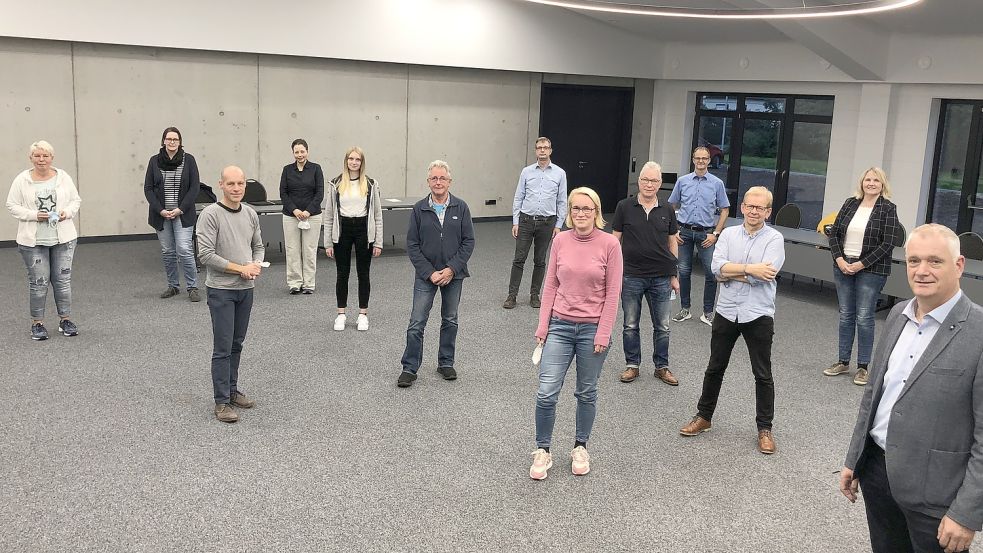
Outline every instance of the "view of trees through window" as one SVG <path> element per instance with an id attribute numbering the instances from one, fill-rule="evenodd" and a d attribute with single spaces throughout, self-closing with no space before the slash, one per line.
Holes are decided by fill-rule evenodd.
<path id="1" fill-rule="evenodd" d="M 800 228 L 815 228 L 822 216 L 833 110 L 833 97 L 780 96 L 776 95 L 701 93 L 698 98 L 693 146 L 707 147 L 711 157 L 710 172 L 724 180 L 732 205 L 736 205 L 749 187 L 760 185 L 769 188 L 775 196 L 773 215 L 786 203 L 795 203 L 801 211 Z"/>

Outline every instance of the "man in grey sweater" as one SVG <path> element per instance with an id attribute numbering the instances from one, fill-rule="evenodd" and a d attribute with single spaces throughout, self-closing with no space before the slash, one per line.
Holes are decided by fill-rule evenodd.
<path id="1" fill-rule="evenodd" d="M 253 299 L 254 280 L 260 275 L 265 252 L 257 213 L 249 206 L 241 203 L 246 185 L 244 172 L 239 167 L 229 166 L 222 170 L 219 186 L 223 194 L 220 200 L 204 209 L 198 219 L 196 231 L 200 261 L 207 269 L 206 277 L 207 303 L 211 316 L 214 343 L 211 363 L 216 419 L 230 423 L 238 421 L 238 415 L 232 407 L 251 408 L 256 403 L 237 388 L 241 349 L 247 331 Z"/>

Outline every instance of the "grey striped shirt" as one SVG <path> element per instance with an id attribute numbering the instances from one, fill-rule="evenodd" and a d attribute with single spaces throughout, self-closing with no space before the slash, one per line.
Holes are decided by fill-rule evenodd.
<path id="1" fill-rule="evenodd" d="M 180 185 L 181 178 L 183 171 L 184 161 L 173 171 L 161 169 L 164 183 L 164 207 L 169 210 L 174 209 L 179 207 Z"/>

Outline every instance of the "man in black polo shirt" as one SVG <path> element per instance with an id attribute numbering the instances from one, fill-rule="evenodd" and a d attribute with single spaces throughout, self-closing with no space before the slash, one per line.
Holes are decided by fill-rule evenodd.
<path id="1" fill-rule="evenodd" d="M 639 179 L 639 195 L 619 201 L 612 224 L 613 235 L 623 243 L 624 275 L 622 290 L 622 307 L 624 314 L 623 339 L 626 367 L 620 378 L 622 382 L 632 382 L 638 377 L 641 354 L 639 327 L 642 296 L 646 298 L 654 328 L 654 348 L 653 357 L 656 377 L 673 387 L 679 384 L 669 368 L 668 356 L 669 352 L 670 290 L 679 291 L 677 271 L 678 243 L 675 238 L 678 228 L 675 212 L 670 204 L 659 205 L 657 193 L 663 183 L 660 164 L 650 161 L 643 166 Z"/>

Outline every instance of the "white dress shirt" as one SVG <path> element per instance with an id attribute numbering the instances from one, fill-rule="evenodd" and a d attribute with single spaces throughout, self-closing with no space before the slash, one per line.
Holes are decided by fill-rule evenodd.
<path id="1" fill-rule="evenodd" d="M 888 368 L 884 376 L 883 393 L 877 407 L 872 427 L 868 434 L 879 447 L 886 449 L 887 437 L 891 414 L 912 370 L 952 309 L 963 294 L 960 290 L 951 299 L 925 315 L 921 324 L 916 321 L 915 312 L 917 299 L 912 299 L 904 309 L 903 314 L 908 319 L 889 357 Z"/>

